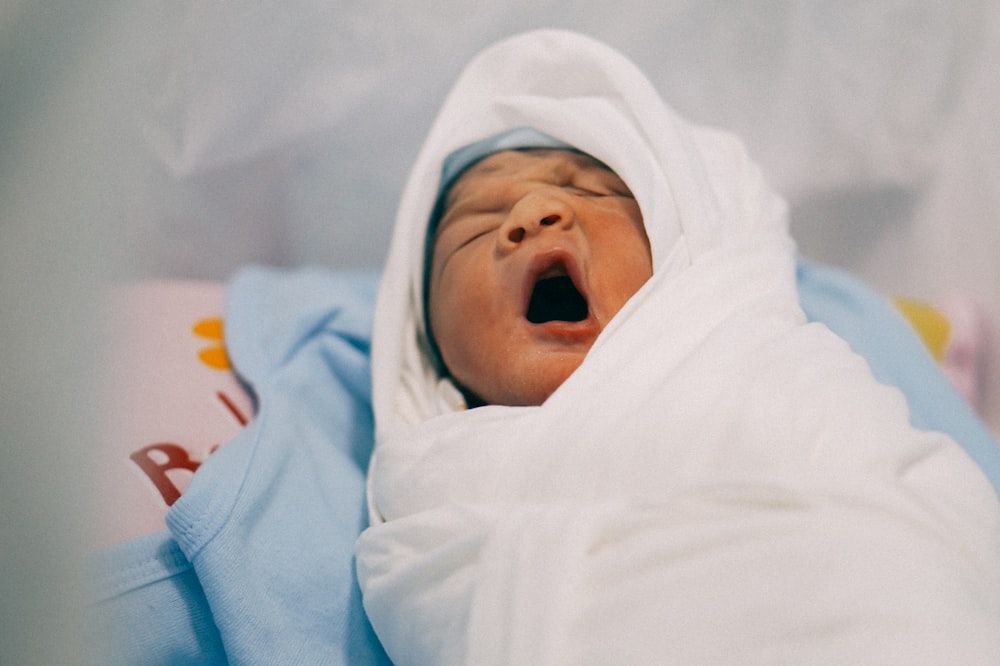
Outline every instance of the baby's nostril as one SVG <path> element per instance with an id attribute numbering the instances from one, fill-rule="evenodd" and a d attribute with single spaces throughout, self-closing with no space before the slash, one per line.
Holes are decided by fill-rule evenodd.
<path id="1" fill-rule="evenodd" d="M 543 226 L 549 226 L 558 222 L 560 217 L 556 214 L 552 214 L 541 219 L 540 224 Z"/>
<path id="2" fill-rule="evenodd" d="M 509 240 L 513 243 L 520 243 L 523 239 L 525 235 L 525 230 L 521 227 L 515 227 L 509 231 L 508 236 Z"/>

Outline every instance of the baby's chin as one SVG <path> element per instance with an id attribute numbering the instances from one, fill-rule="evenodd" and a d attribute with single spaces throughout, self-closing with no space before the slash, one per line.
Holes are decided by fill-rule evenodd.
<path id="1" fill-rule="evenodd" d="M 467 406 L 471 408 L 488 405 L 519 406 L 540 406 L 563 384 L 582 362 L 582 358 L 574 362 L 563 363 L 558 367 L 547 370 L 544 374 L 540 373 L 521 378 L 510 378 L 505 382 L 484 383 L 479 391 L 473 390 L 459 383 L 459 388 L 465 397 Z"/>

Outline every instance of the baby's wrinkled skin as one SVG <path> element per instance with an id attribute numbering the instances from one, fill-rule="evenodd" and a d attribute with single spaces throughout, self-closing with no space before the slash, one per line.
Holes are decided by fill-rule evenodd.
<path id="1" fill-rule="evenodd" d="M 581 363 L 600 332 L 628 300 L 652 275 L 651 253 L 640 210 L 629 188 L 614 172 L 589 156 L 567 150 L 540 149 L 494 153 L 469 168 L 450 188 L 435 235 L 429 283 L 429 323 L 447 370 L 470 404 L 539 405 L 547 399 Z M 549 282 L 551 289 L 535 289 L 540 280 L 562 277 Z"/>

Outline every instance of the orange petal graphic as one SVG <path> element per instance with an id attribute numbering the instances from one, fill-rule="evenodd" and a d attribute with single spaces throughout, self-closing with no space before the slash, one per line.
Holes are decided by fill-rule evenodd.
<path id="1" fill-rule="evenodd" d="M 193 333 L 200 337 L 216 340 L 223 340 L 223 319 L 218 317 L 203 319 L 195 323 L 192 329 Z"/>
<path id="2" fill-rule="evenodd" d="M 201 319 L 193 325 L 192 332 L 199 337 L 219 341 L 220 344 L 207 347 L 198 352 L 198 357 L 203 363 L 212 368 L 222 370 L 228 370 L 232 367 L 223 344 L 223 320 L 219 317 Z"/>
<path id="3" fill-rule="evenodd" d="M 210 367 L 221 370 L 227 370 L 231 367 L 225 348 L 221 347 L 208 347 L 199 351 L 198 355 L 200 360 L 205 364 Z"/>

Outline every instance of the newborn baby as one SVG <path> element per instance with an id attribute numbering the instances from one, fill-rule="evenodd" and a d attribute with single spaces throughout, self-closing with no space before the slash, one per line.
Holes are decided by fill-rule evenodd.
<path id="1" fill-rule="evenodd" d="M 368 476 L 369 527 L 357 541 L 357 568 L 365 609 L 390 658 L 397 664 L 644 663 L 992 663 L 1000 651 L 1000 510 L 994 490 L 976 464 L 946 434 L 914 430 L 903 394 L 874 380 L 869 365 L 824 326 L 807 322 L 800 305 L 786 207 L 733 136 L 689 123 L 672 111 L 630 61 L 601 43 L 564 31 L 538 31 L 507 39 L 475 57 L 452 89 L 414 166 L 402 200 L 377 303 L 372 343 L 372 395 L 377 437 Z"/>
<path id="2" fill-rule="evenodd" d="M 566 150 L 537 149 L 494 153 L 469 167 L 450 187 L 434 235 L 429 280 L 429 323 L 449 375 L 462 391 L 469 406 L 485 404 L 539 405 L 578 367 L 601 331 L 652 273 L 651 253 L 638 205 L 627 186 L 611 169 L 587 155 Z"/>

